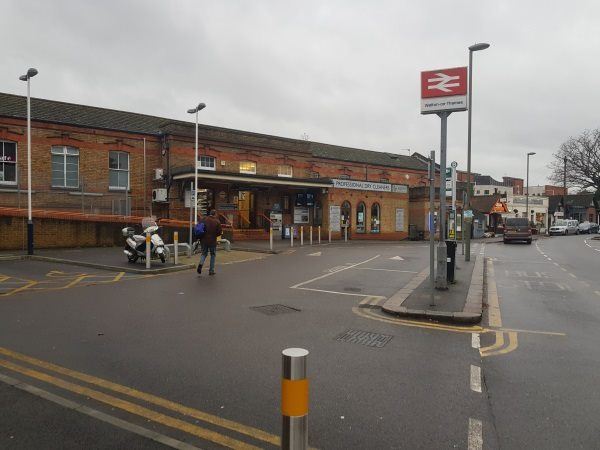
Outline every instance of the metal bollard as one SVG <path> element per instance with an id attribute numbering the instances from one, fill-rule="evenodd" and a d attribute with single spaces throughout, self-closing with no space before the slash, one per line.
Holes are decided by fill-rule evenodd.
<path id="1" fill-rule="evenodd" d="M 290 239 L 291 247 L 295 246 L 294 245 L 294 228 L 292 225 L 290 228 Z"/>
<path id="2" fill-rule="evenodd" d="M 176 230 L 174 233 L 174 263 L 176 266 L 179 262 L 178 253 L 178 233 Z"/>
<path id="3" fill-rule="evenodd" d="M 303 246 L 303 240 L 304 242 L 303 235 L 303 231 L 304 227 L 302 225 L 300 228 L 300 245 Z"/>
<path id="4" fill-rule="evenodd" d="M 151 254 L 151 238 L 150 233 L 146 233 L 146 253 L 145 251 L 146 259 L 146 269 L 150 269 L 151 267 L 151 260 L 150 262 Z"/>
<path id="5" fill-rule="evenodd" d="M 328 234 L 328 240 L 329 244 L 331 244 L 332 234 L 331 228 L 330 227 Z"/>
<path id="6" fill-rule="evenodd" d="M 270 226 L 269 231 L 269 235 L 270 251 L 273 251 L 273 228 L 274 227 Z"/>
<path id="7" fill-rule="evenodd" d="M 308 416 L 309 394 L 309 383 L 307 377 L 307 361 L 308 351 L 300 348 L 289 348 L 282 351 L 282 376 L 281 401 L 282 423 L 281 448 L 285 450 L 308 450 Z"/>
<path id="8" fill-rule="evenodd" d="M 319 224 L 318 229 L 318 243 L 320 246 L 321 242 L 321 227 Z"/>
<path id="9" fill-rule="evenodd" d="M 313 229 L 312 224 L 309 229 L 309 239 L 310 245 L 313 245 Z"/>
<path id="10" fill-rule="evenodd" d="M 348 228 L 347 226 L 344 228 L 345 232 L 344 230 L 344 235 L 345 237 L 344 238 L 346 243 L 348 240 Z"/>

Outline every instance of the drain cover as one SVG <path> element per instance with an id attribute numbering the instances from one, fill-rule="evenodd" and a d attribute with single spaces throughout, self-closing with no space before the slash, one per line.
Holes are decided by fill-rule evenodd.
<path id="1" fill-rule="evenodd" d="M 269 305 L 250 307 L 251 310 L 257 311 L 267 315 L 275 315 L 289 313 L 302 311 L 299 309 L 280 304 L 272 304 L 274 305 Z"/>
<path id="2" fill-rule="evenodd" d="M 393 337 L 392 335 L 388 335 L 358 330 L 350 329 L 336 337 L 336 340 L 346 342 L 358 344 L 370 347 L 381 348 L 385 346 Z"/>

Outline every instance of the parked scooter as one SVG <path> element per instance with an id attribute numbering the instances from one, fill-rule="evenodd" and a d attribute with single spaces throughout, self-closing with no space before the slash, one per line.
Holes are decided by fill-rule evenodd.
<path id="1" fill-rule="evenodd" d="M 159 258 L 163 264 L 168 258 L 168 249 L 166 248 L 162 239 L 158 234 L 159 227 L 154 220 L 148 220 L 144 219 L 142 222 L 143 234 L 135 234 L 135 229 L 131 227 L 122 228 L 122 234 L 126 239 L 124 252 L 127 256 L 130 263 L 135 263 L 140 258 L 145 259 L 146 255 L 146 233 L 150 233 L 151 237 L 151 246 L 150 253 L 151 259 Z"/>

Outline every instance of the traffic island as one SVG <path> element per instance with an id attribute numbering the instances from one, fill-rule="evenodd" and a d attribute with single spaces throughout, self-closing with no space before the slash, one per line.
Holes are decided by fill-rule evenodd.
<path id="1" fill-rule="evenodd" d="M 431 291 L 429 275 L 429 269 L 425 269 L 417 275 L 404 287 L 386 301 L 381 308 L 385 313 L 404 317 L 462 324 L 480 323 L 482 316 L 485 275 L 485 260 L 484 255 L 478 254 L 474 261 L 457 261 L 456 283 L 449 285 L 449 289 L 444 291 L 435 290 L 433 304 L 431 297 Z"/>

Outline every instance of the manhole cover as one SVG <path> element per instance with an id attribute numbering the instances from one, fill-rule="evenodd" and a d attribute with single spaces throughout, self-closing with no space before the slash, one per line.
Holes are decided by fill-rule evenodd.
<path id="1" fill-rule="evenodd" d="M 362 290 L 362 288 L 352 287 L 344 287 L 344 291 L 353 292 L 361 292 Z"/>
<path id="2" fill-rule="evenodd" d="M 272 304 L 274 305 L 269 305 L 250 307 L 251 310 L 257 311 L 267 315 L 275 315 L 289 313 L 302 311 L 299 309 L 280 304 Z"/>
<path id="3" fill-rule="evenodd" d="M 358 330 L 350 329 L 336 337 L 336 340 L 346 342 L 358 344 L 370 347 L 381 348 L 385 346 L 393 337 L 392 335 L 388 335 Z"/>

